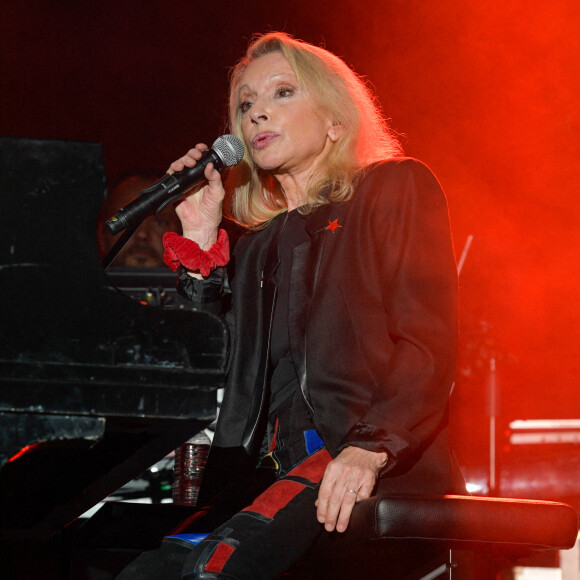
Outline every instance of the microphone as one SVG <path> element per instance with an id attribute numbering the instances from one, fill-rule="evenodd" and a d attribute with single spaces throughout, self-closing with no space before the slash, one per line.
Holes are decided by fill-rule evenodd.
<path id="1" fill-rule="evenodd" d="M 125 207 L 120 209 L 115 216 L 106 221 L 105 225 L 110 234 L 116 234 L 130 226 L 139 224 L 144 218 L 162 211 L 165 206 L 183 196 L 189 190 L 204 180 L 204 170 L 209 163 L 213 163 L 216 170 L 220 171 L 225 167 L 236 166 L 244 156 L 244 145 L 235 135 L 225 134 L 216 139 L 211 148 L 204 152 L 193 168 L 185 168 L 181 171 L 166 175 L 160 180 L 144 191 L 134 200 Z"/>

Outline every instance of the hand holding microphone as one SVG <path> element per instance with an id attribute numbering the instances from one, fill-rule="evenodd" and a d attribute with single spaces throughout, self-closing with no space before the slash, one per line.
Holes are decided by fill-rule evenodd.
<path id="1" fill-rule="evenodd" d="M 186 192 L 206 179 L 206 168 L 211 163 L 215 171 L 219 172 L 225 167 L 234 166 L 240 162 L 244 153 L 244 147 L 241 141 L 233 135 L 223 135 L 214 142 L 211 149 L 203 150 L 205 146 L 199 145 L 180 161 L 174 163 L 171 167 L 183 165 L 183 169 L 167 175 L 140 194 L 140 196 L 125 207 L 120 209 L 117 214 L 106 222 L 106 228 L 111 234 L 115 234 L 131 226 L 137 225 L 145 218 L 162 210 L 166 205 L 183 197 Z M 223 194 L 219 200 L 213 199 L 211 193 L 204 191 L 200 200 L 193 201 L 193 205 L 197 205 L 197 211 L 187 205 L 177 208 L 177 212 L 182 222 L 185 236 L 196 231 L 207 230 L 210 222 L 215 220 L 215 208 L 210 207 L 219 201 L 219 212 L 221 216 L 221 204 Z M 218 189 L 222 186 L 218 175 L 210 176 L 214 172 L 210 170 L 209 185 L 203 190 L 210 190 L 216 186 L 215 180 L 219 181 Z"/>
<path id="2" fill-rule="evenodd" d="M 203 187 L 195 189 L 193 195 L 187 195 L 183 201 L 175 205 L 175 211 L 181 222 L 183 236 L 197 242 L 202 249 L 208 249 L 217 239 L 218 231 L 222 216 L 222 209 L 225 193 L 221 173 L 211 164 L 207 164 L 204 170 L 205 183 Z M 179 173 L 190 169 L 200 163 L 209 148 L 204 144 L 198 144 L 181 158 L 171 164 L 168 173 Z"/>

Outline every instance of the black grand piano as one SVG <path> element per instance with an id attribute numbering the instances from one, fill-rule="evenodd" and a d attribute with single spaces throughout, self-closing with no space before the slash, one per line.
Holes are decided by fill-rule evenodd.
<path id="1" fill-rule="evenodd" d="M 146 306 L 117 290 L 102 269 L 95 246 L 96 217 L 106 191 L 101 146 L 93 143 L 49 141 L 0 137 L 0 233 L 0 281 L 2 292 L 0 303 L 0 539 L 4 551 L 0 568 L 3 578 L 26 578 L 29 573 L 19 570 L 18 563 L 64 534 L 80 515 L 139 474 L 212 421 L 216 412 L 216 390 L 223 385 L 226 337 L 223 323 L 210 313 L 172 306 Z M 45 570 L 44 578 L 68 577 L 69 572 L 58 566 L 51 572 Z"/>

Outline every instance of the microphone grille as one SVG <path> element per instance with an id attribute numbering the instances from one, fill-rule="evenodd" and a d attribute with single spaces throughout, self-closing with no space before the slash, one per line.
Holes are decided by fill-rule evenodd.
<path id="1" fill-rule="evenodd" d="M 215 142 L 213 143 L 212 148 L 219 156 L 222 160 L 225 166 L 233 166 L 238 164 L 242 160 L 244 153 L 244 146 L 240 139 L 234 135 L 230 134 L 226 134 L 217 138 Z"/>

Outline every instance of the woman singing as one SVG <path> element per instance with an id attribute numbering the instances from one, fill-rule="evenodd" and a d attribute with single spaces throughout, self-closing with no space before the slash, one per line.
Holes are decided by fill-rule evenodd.
<path id="1" fill-rule="evenodd" d="M 404 158 L 368 87 L 343 61 L 330 52 L 275 31 L 253 39 L 245 56 L 232 71 L 230 93 L 230 131 L 241 139 L 247 149 L 242 163 L 228 173 L 225 183 L 210 163 L 205 170 L 207 185 L 177 205 L 184 236 L 165 235 L 166 259 L 179 273 L 180 292 L 193 300 L 212 301 L 231 291 L 226 318 L 230 332 L 228 377 L 210 457 L 226 449 L 243 449 L 256 465 L 275 469 L 275 482 L 196 546 L 170 535 L 162 550 L 174 549 L 174 577 L 166 564 L 160 578 L 276 578 L 323 535 L 346 531 L 354 504 L 374 494 L 443 494 L 464 491 L 462 476 L 454 465 L 447 437 L 448 399 L 454 376 L 457 341 L 456 271 L 445 196 L 429 168 L 414 159 Z M 219 229 L 223 208 L 247 230 L 228 255 L 227 235 Z M 207 146 L 200 144 L 170 166 L 173 172 L 194 166 Z M 150 575 L 160 551 L 144 554 Z"/>

